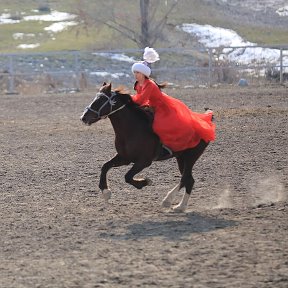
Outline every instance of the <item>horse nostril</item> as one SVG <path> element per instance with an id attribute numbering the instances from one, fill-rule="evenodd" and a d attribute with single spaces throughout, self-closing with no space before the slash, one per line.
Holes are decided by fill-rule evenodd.
<path id="1" fill-rule="evenodd" d="M 86 120 L 85 116 L 81 116 L 80 119 L 82 122 L 86 122 Z"/>

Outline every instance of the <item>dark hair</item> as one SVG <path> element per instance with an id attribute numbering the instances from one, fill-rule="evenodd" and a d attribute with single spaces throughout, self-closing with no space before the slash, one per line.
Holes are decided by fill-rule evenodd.
<path id="1" fill-rule="evenodd" d="M 150 79 L 151 80 L 157 85 L 160 90 L 166 87 L 168 83 L 167 82 L 159 83 L 158 83 L 153 79 L 149 77 L 145 76 L 146 79 Z M 134 86 L 134 90 L 136 90 L 136 86 L 138 82 L 139 81 L 135 81 Z"/>

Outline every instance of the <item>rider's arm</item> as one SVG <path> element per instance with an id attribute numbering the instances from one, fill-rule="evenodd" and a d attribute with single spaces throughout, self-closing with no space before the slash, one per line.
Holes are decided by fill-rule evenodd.
<path id="1" fill-rule="evenodd" d="M 153 89 L 153 85 L 152 83 L 147 81 L 144 85 L 141 92 L 136 94 L 132 97 L 133 101 L 140 105 L 140 106 L 149 105 L 150 96 L 151 96 Z"/>

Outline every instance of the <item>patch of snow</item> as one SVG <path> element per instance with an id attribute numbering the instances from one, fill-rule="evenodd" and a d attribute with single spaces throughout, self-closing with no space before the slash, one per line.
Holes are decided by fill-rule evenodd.
<path id="1" fill-rule="evenodd" d="M 35 34 L 31 33 L 26 33 L 28 34 L 22 33 L 14 33 L 12 36 L 14 40 L 19 40 L 19 39 L 21 40 L 26 37 L 29 38 L 34 38 L 35 36 Z"/>
<path id="2" fill-rule="evenodd" d="M 104 72 L 99 72 L 101 71 L 97 72 L 90 72 L 90 75 L 94 75 L 92 76 L 96 75 L 94 76 L 106 77 L 110 75 L 110 73 L 106 72 L 102 71 Z"/>
<path id="3" fill-rule="evenodd" d="M 103 77 L 111 77 L 115 79 L 117 79 L 121 77 L 131 77 L 128 74 L 120 72 L 116 73 L 111 73 L 99 71 L 97 72 L 90 72 L 90 75 L 93 75 Z"/>
<path id="4" fill-rule="evenodd" d="M 41 45 L 38 43 L 34 44 L 21 44 L 17 46 L 17 48 L 22 49 L 33 49 L 38 47 Z"/>
<path id="5" fill-rule="evenodd" d="M 24 33 L 14 33 L 12 36 L 14 40 L 23 39 L 24 35 Z"/>
<path id="6" fill-rule="evenodd" d="M 182 24 L 181 29 L 185 32 L 190 34 L 194 34 L 197 38 L 198 36 L 198 41 L 206 47 L 235 46 L 251 46 L 252 43 L 243 40 L 235 31 L 218 27 L 214 27 L 210 25 L 201 25 L 192 23 L 194 24 Z"/>
<path id="7" fill-rule="evenodd" d="M 4 13 L 0 15 L 0 25 L 3 24 L 13 24 L 20 23 L 20 20 L 15 20 L 11 19 L 11 14 L 8 13 Z"/>
<path id="8" fill-rule="evenodd" d="M 133 57 L 129 57 L 126 55 L 122 54 L 104 53 L 93 53 L 93 55 L 98 55 L 104 57 L 109 58 L 113 60 L 121 61 L 125 62 L 134 63 L 136 61 Z"/>
<path id="9" fill-rule="evenodd" d="M 280 56 L 280 50 L 276 49 L 264 48 L 259 47 L 251 48 L 247 47 L 249 48 L 238 48 L 233 51 L 229 53 L 230 49 L 224 49 L 223 51 L 227 56 L 228 60 L 236 62 L 240 64 L 261 63 L 269 62 L 271 63 L 275 63 L 279 60 Z"/>
<path id="10" fill-rule="evenodd" d="M 64 12 L 53 11 L 49 14 L 39 15 L 25 16 L 23 19 L 26 21 L 48 21 L 53 22 L 69 20 L 75 19 L 77 16 L 73 14 L 71 14 Z"/>
<path id="11" fill-rule="evenodd" d="M 283 17 L 288 16 L 288 6 L 283 6 L 285 7 L 282 7 L 276 10 L 276 12 L 279 16 Z"/>
<path id="12" fill-rule="evenodd" d="M 226 60 L 235 62 L 239 64 L 246 64 L 244 65 L 259 63 L 270 63 L 279 66 L 280 53 L 280 49 L 276 49 L 257 47 L 252 47 L 257 45 L 257 44 L 246 41 L 241 37 L 234 31 L 229 29 L 225 29 L 220 27 L 214 27 L 210 25 L 201 25 L 193 23 L 191 24 L 184 24 L 178 28 L 184 31 L 197 37 L 199 42 L 208 48 L 215 48 L 214 52 L 220 49 L 222 54 L 218 55 L 220 60 Z M 288 56 L 283 57 L 283 65 L 288 67 Z M 231 48 L 224 48 L 226 47 L 233 47 Z M 249 47 L 243 47 L 245 46 L 251 46 Z"/>
<path id="13" fill-rule="evenodd" d="M 54 23 L 49 26 L 43 29 L 46 31 L 53 32 L 55 33 L 60 32 L 66 29 L 70 26 L 74 26 L 78 24 L 77 22 L 73 21 L 61 21 L 63 22 L 58 22 Z"/>
<path id="14" fill-rule="evenodd" d="M 111 74 L 112 78 L 116 78 L 125 77 L 127 78 L 131 76 L 127 74 L 122 72 L 117 72 L 119 73 L 113 73 Z"/>
<path id="15" fill-rule="evenodd" d="M 240 7 L 245 8 L 254 11 L 262 12 L 266 13 L 267 9 L 277 9 L 286 5 L 287 5 L 287 0 L 217 0 L 218 4 L 222 5 L 221 4 L 222 1 L 225 6 Z"/>

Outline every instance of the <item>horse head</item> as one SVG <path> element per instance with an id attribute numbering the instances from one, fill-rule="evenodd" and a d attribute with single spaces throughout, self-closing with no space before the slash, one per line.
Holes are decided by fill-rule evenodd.
<path id="1" fill-rule="evenodd" d="M 118 103 L 117 98 L 118 93 L 111 90 L 112 86 L 111 83 L 106 85 L 105 81 L 94 99 L 89 106 L 86 107 L 81 117 L 81 121 L 88 125 L 90 125 L 96 122 L 109 116 L 119 110 L 123 108 L 124 108 L 125 104 L 123 106 L 122 103 Z"/>

